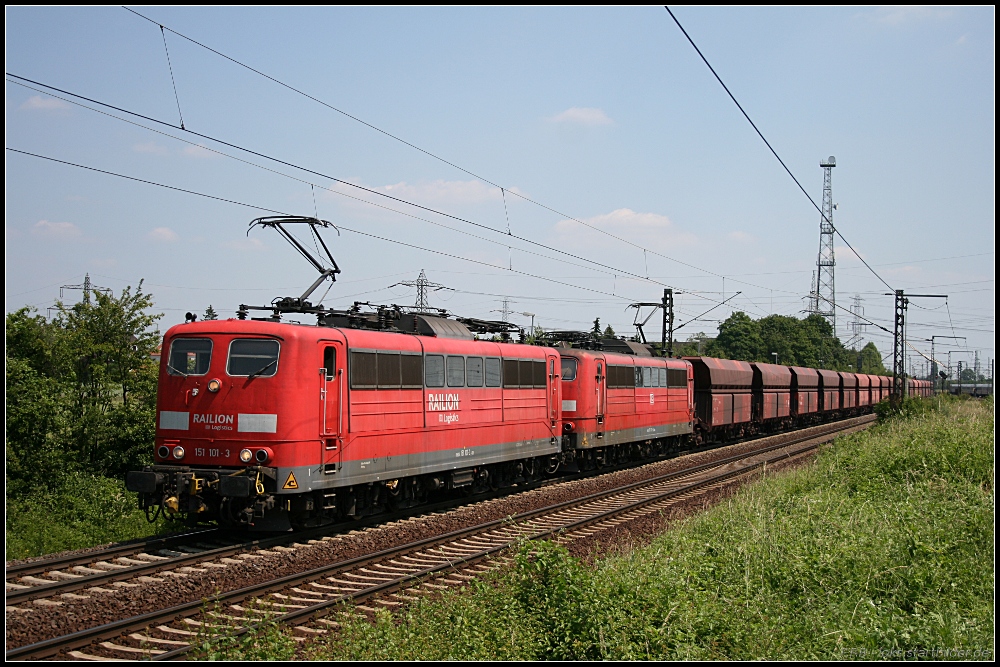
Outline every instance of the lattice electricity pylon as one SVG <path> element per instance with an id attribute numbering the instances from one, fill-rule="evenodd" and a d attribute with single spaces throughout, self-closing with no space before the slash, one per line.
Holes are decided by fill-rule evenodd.
<path id="1" fill-rule="evenodd" d="M 851 338 L 844 346 L 848 348 L 852 347 L 856 344 L 859 344 L 867 330 L 868 324 L 863 321 L 864 313 L 864 309 L 861 304 L 862 300 L 860 294 L 856 294 L 853 299 L 853 303 L 851 309 L 852 318 L 848 325 L 852 334 Z"/>
<path id="2" fill-rule="evenodd" d="M 510 299 L 505 297 L 502 302 L 502 307 L 498 310 L 491 310 L 491 312 L 498 312 L 502 314 L 502 323 L 509 323 L 509 316 L 515 312 L 509 307 L 513 303 L 517 303 Z"/>
<path id="3" fill-rule="evenodd" d="M 64 295 L 64 290 L 82 290 L 83 294 L 83 301 L 89 302 L 91 292 L 99 292 L 111 296 L 113 293 L 113 289 L 94 285 L 91 281 L 88 273 L 86 273 L 84 283 L 77 285 L 64 285 L 60 287 L 60 300 Z"/>
<path id="4" fill-rule="evenodd" d="M 425 312 L 430 308 L 428 295 L 429 291 L 437 291 L 443 289 L 452 289 L 445 286 L 428 281 L 424 270 L 422 269 L 416 281 L 406 281 L 397 283 L 389 287 L 398 285 L 416 287 L 417 291 L 414 309 L 419 312 Z"/>
<path id="5" fill-rule="evenodd" d="M 835 156 L 831 156 L 819 164 L 824 170 L 824 182 L 820 228 L 820 243 L 810 312 L 825 317 L 832 324 L 836 336 L 836 320 L 834 236 L 833 216 L 834 206 L 832 198 L 832 168 L 836 166 Z"/>

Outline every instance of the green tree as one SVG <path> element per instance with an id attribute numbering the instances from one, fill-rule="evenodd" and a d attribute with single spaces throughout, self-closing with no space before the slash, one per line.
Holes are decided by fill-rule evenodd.
<path id="1" fill-rule="evenodd" d="M 208 321 L 218 320 L 218 315 L 211 304 L 209 304 L 203 316 L 203 320 Z"/>
<path id="2" fill-rule="evenodd" d="M 69 308 L 59 303 L 59 315 L 50 323 L 27 308 L 8 314 L 6 321 L 6 406 L 7 412 L 6 455 L 8 485 L 36 487 L 59 471 L 77 470 L 102 475 L 118 476 L 149 461 L 154 438 L 157 367 L 151 356 L 160 340 L 154 324 L 162 316 L 148 313 L 153 304 L 151 296 L 143 293 L 141 281 L 137 289 L 126 288 L 119 297 L 98 293 Z"/>
<path id="3" fill-rule="evenodd" d="M 763 345 L 761 337 L 759 324 L 742 312 L 735 312 L 720 325 L 719 334 L 713 345 L 727 358 L 748 361 L 764 361 L 761 357 Z"/>
<path id="4" fill-rule="evenodd" d="M 58 381 L 40 374 L 27 360 L 8 356 L 6 362 L 5 478 L 8 495 L 21 496 L 32 491 L 55 488 L 62 482 L 64 475 L 75 465 L 65 454 L 67 433 L 68 413 L 65 403 L 65 395 Z"/>
<path id="5" fill-rule="evenodd" d="M 888 371 L 884 366 L 881 354 L 874 343 L 870 342 L 861 349 L 861 361 L 862 367 L 860 372 L 878 375 L 889 375 Z"/>
<path id="6" fill-rule="evenodd" d="M 674 345 L 674 352 L 675 356 L 700 356 L 705 353 L 706 349 L 714 344 L 714 339 L 710 338 L 703 332 L 699 332 L 690 336 L 686 342 L 676 341 Z"/>
<path id="7" fill-rule="evenodd" d="M 603 338 L 615 338 L 615 332 L 611 325 L 608 325 L 605 329 L 603 333 Z"/>
<path id="8" fill-rule="evenodd" d="M 60 305 L 59 324 L 64 328 L 76 352 L 73 378 L 70 387 L 74 417 L 71 428 L 75 457 L 87 470 L 99 474 L 117 476 L 147 461 L 155 433 L 155 403 L 157 368 L 151 356 L 156 350 L 160 335 L 153 326 L 162 315 L 146 312 L 153 306 L 152 295 L 143 293 L 141 280 L 135 292 L 129 286 L 117 297 L 96 292 L 94 302 L 85 300 L 69 308 Z"/>
<path id="9" fill-rule="evenodd" d="M 601 337 L 600 319 L 599 317 L 595 318 L 591 332 L 595 337 Z"/>
<path id="10" fill-rule="evenodd" d="M 761 362 L 773 362 L 775 352 L 780 364 L 843 370 L 856 370 L 859 351 L 846 349 L 834 334 L 833 326 L 823 317 L 814 314 L 802 319 L 780 315 L 771 315 L 755 321 L 742 312 L 735 312 L 720 325 L 718 337 L 705 347 L 705 354 L 718 357 Z M 869 343 L 861 352 L 863 372 L 885 373 L 880 354 L 874 344 Z"/>

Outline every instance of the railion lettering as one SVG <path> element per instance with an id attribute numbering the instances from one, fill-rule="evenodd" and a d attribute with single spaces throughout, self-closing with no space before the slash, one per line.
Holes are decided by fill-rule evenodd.
<path id="1" fill-rule="evenodd" d="M 431 412 L 444 411 L 453 411 L 460 410 L 460 399 L 458 393 L 429 393 L 427 396 L 427 411 Z"/>
<path id="2" fill-rule="evenodd" d="M 193 416 L 193 423 L 206 424 L 230 425 L 234 424 L 234 415 L 216 414 L 201 414 L 195 413 Z"/>

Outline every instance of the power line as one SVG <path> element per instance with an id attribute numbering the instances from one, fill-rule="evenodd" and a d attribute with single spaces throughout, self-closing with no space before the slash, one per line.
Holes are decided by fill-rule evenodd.
<path id="1" fill-rule="evenodd" d="M 835 232 L 862 263 L 889 289 L 893 289 L 867 262 L 852 246 L 812 198 L 765 137 L 729 89 L 673 13 L 668 6 L 664 6 L 666 10 L 703 61 L 752 127 L 771 152 L 802 192 Z"/>
<path id="2" fill-rule="evenodd" d="M 338 224 L 338 229 L 390 243 L 476 264 L 527 277 L 607 296 L 626 301 L 635 301 L 632 298 L 574 284 L 543 276 L 453 254 L 408 243 L 355 229 Z M 5 146 L 5 150 L 54 162 L 142 183 L 211 199 L 223 202 L 287 216 L 292 214 L 287 212 L 225 198 L 152 181 L 58 159 Z"/>
<path id="3" fill-rule="evenodd" d="M 165 37 L 164 26 L 160 25 L 160 29 L 169 69 L 179 115 L 181 129 L 184 129 L 184 123 L 174 75 Z"/>
<path id="4" fill-rule="evenodd" d="M 589 228 L 625 244 L 668 260 L 713 276 L 722 278 L 726 276 L 644 247 L 634 242 L 576 218 L 500 184 L 376 126 L 352 114 L 334 106 L 304 91 L 259 70 L 239 60 L 160 23 L 128 7 L 122 6 L 126 10 L 147 21 L 248 70 L 352 120 L 479 180 L 512 195 L 555 214 Z M 737 282 L 762 289 L 768 289 L 758 285 L 733 279 Z M 506 204 L 504 196 L 505 212 Z"/>
<path id="5" fill-rule="evenodd" d="M 311 190 L 316 187 L 340 196 L 392 212 L 502 247 L 511 248 L 509 242 L 501 242 L 446 225 L 445 224 L 345 193 L 268 167 L 169 133 L 87 105 L 73 99 L 17 81 L 5 79 L 10 83 L 48 95 L 74 105 L 192 146 L 196 146 L 216 154 L 236 161 L 310 186 Z M 519 252 L 602 273 L 607 276 L 616 275 L 610 272 L 599 270 L 592 265 L 582 264 L 520 248 L 516 248 Z"/>
<path id="6" fill-rule="evenodd" d="M 189 140 L 95 108 L 71 99 L 20 82 L 6 79 L 11 83 L 52 96 L 72 104 L 193 146 L 197 146 L 221 156 L 228 158 L 313 187 L 318 187 L 334 194 L 411 218 L 489 243 L 512 249 L 509 243 L 494 240 L 435 221 L 342 192 L 265 166 Z M 609 276 L 617 275 L 609 271 L 603 271 L 594 267 L 594 263 L 582 264 L 516 247 L 519 252 L 594 271 Z"/>
<path id="7" fill-rule="evenodd" d="M 146 184 L 152 185 L 228 203 L 282 215 L 290 215 L 284 212 L 260 206 L 245 203 L 220 197 L 181 188 L 122 174 L 58 159 L 5 146 L 5 150 L 87 170 Z"/>
<path id="8" fill-rule="evenodd" d="M 216 138 L 212 136 L 176 126 L 171 123 L 100 101 L 8 72 L 7 76 L 55 91 L 158 124 L 183 131 L 219 144 L 324 178 L 340 184 L 354 188 L 473 226 L 560 254 L 610 270 L 616 274 L 650 282 L 665 287 L 675 287 L 657 280 L 648 278 L 636 273 L 596 261 L 522 236 L 510 234 L 502 230 L 458 216 L 441 211 L 322 173 L 318 171 Z M 707 297 L 699 297 L 710 301 Z"/>

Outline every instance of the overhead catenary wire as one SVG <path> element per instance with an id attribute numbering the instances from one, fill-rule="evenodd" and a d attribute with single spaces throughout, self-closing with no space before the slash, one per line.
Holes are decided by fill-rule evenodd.
<path id="1" fill-rule="evenodd" d="M 127 11 L 229 61 L 352 120 L 479 180 L 550 212 L 577 223 L 632 247 L 645 251 L 662 258 L 716 277 L 724 277 L 723 275 L 645 247 L 621 236 L 612 233 L 529 197 L 513 189 L 503 186 L 492 180 L 385 130 L 327 102 L 195 39 L 162 24 L 126 6 L 121 6 Z M 766 289 L 759 285 L 734 279 L 735 282 L 762 289 Z"/>
<path id="2" fill-rule="evenodd" d="M 664 6 L 666 10 L 699 56 L 757 134 L 798 187 L 820 214 L 825 222 L 829 225 L 855 255 L 871 272 L 881 282 L 889 289 L 893 289 L 868 263 L 853 247 L 850 243 L 836 227 L 802 185 L 798 179 L 763 134 L 724 82 L 668 6 Z"/>
<path id="3" fill-rule="evenodd" d="M 363 236 L 394 244 L 488 267 L 572 288 L 612 297 L 626 301 L 635 301 L 633 298 L 575 284 L 519 270 L 509 269 L 503 266 L 442 251 L 428 248 L 351 228 L 343 225 L 338 225 L 339 229 Z M 176 191 L 254 209 L 286 216 L 291 214 L 287 212 L 182 188 L 92 167 L 6 146 L 5 150 L 70 166 Z"/>
<path id="4" fill-rule="evenodd" d="M 7 79 L 8 82 L 33 90 L 47 94 L 64 101 L 169 138 L 198 147 L 216 154 L 310 186 L 310 188 L 318 187 L 326 191 L 378 208 L 395 213 L 461 234 L 506 248 L 510 251 L 514 250 L 508 242 L 498 241 L 419 216 L 342 192 L 259 164 L 175 135 L 148 126 L 87 105 L 67 97 L 63 97 L 21 82 Z M 609 276 L 615 276 L 611 272 L 598 269 L 591 264 L 583 264 L 517 247 L 518 252 L 594 271 Z M 512 268 L 511 262 L 505 270 Z"/>
<path id="5" fill-rule="evenodd" d="M 159 25 L 162 39 L 166 55 L 167 61 L 176 102 L 179 115 L 181 129 L 184 129 L 184 121 L 178 94 L 170 57 L 165 36 L 164 27 L 163 25 Z"/>
<path id="6" fill-rule="evenodd" d="M 300 178 L 292 175 L 190 140 L 87 105 L 71 98 L 55 94 L 50 91 L 10 79 L 6 79 L 9 83 L 46 94 L 71 104 L 166 137 L 185 143 L 236 161 L 310 186 L 311 190 L 317 187 L 333 194 L 401 215 L 506 248 L 511 249 L 509 242 L 502 242 L 491 239 L 404 211 L 387 206 Z M 612 276 L 611 272 L 598 269 L 591 264 L 582 264 L 520 248 L 516 251 L 531 255 Z M 314 207 L 318 218 L 318 210 L 314 199 Z"/>
<path id="7" fill-rule="evenodd" d="M 372 189 L 278 158 L 202 133 L 178 126 L 166 121 L 145 115 L 47 84 L 11 73 L 6 71 L 6 76 L 83 100 L 107 108 L 174 129 L 181 129 L 185 132 L 243 152 L 321 177 L 348 187 L 354 188 L 410 206 L 521 241 L 528 244 L 610 270 L 616 275 L 621 275 L 655 284 L 664 287 L 677 289 L 675 286 L 588 258 L 515 234 L 508 235 L 504 230 L 499 229 Z M 701 297 L 709 301 L 713 301 L 707 297 Z"/>

